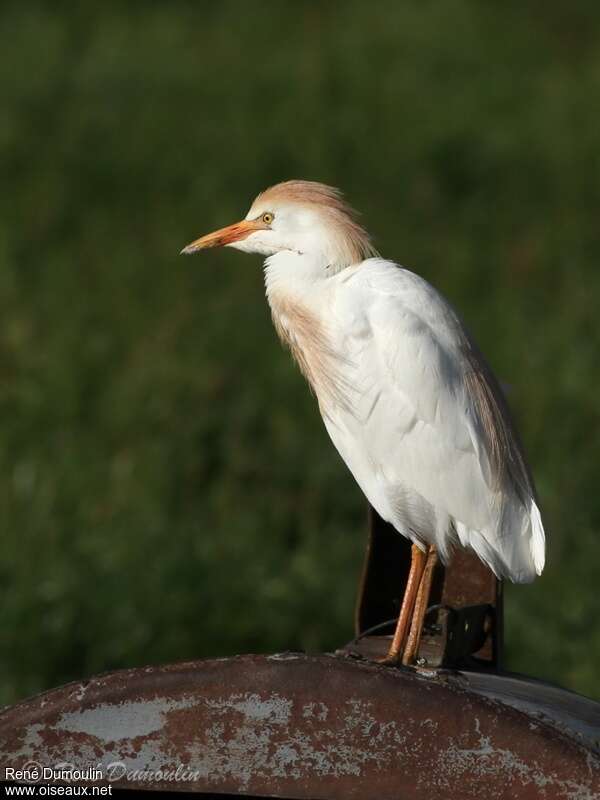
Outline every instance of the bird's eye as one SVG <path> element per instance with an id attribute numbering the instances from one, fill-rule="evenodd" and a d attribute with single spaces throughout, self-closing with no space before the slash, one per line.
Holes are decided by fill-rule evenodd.
<path id="1" fill-rule="evenodd" d="M 273 222 L 274 216 L 274 214 L 270 212 L 265 212 L 262 216 L 262 220 L 265 224 L 269 225 Z"/>

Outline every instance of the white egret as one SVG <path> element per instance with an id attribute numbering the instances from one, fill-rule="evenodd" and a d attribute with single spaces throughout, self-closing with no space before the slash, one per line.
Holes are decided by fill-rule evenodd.
<path id="1" fill-rule="evenodd" d="M 266 293 L 277 333 L 288 346 L 316 395 L 327 432 L 373 508 L 413 544 L 410 574 L 388 660 L 411 663 L 417 651 L 436 558 L 446 562 L 455 544 L 472 549 L 499 577 L 526 584 L 543 571 L 545 556 L 545 536 L 531 475 L 499 384 L 452 306 L 425 279 L 377 255 L 368 235 L 338 190 L 319 183 L 295 180 L 272 186 L 256 198 L 244 220 L 198 239 L 182 250 L 186 254 L 221 245 L 265 256 Z"/>

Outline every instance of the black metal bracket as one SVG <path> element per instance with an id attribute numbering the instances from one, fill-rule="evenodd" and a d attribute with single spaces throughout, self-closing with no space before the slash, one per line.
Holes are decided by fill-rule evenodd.
<path id="1" fill-rule="evenodd" d="M 432 607 L 428 612 L 419 649 L 418 666 L 435 668 L 442 667 L 474 666 L 473 656 L 484 647 L 494 624 L 494 608 L 488 603 L 455 609 L 445 606 Z"/>

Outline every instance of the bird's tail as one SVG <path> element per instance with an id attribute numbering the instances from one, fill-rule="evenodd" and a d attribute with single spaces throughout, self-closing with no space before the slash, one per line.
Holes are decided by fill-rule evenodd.
<path id="1" fill-rule="evenodd" d="M 461 544 L 473 550 L 491 569 L 498 578 L 506 578 L 515 583 L 528 583 L 543 572 L 545 561 L 545 534 L 539 510 L 533 498 L 529 510 L 519 506 L 503 510 L 497 529 L 478 531 L 468 529 L 460 523 L 456 524 L 456 530 Z"/>
<path id="2" fill-rule="evenodd" d="M 541 575 L 545 565 L 545 543 L 546 539 L 540 512 L 535 502 L 536 501 L 532 501 L 530 513 L 531 533 L 529 544 L 534 567 L 537 575 Z"/>

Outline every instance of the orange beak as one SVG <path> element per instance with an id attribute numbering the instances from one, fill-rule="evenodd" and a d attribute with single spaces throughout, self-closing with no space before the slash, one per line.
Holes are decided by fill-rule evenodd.
<path id="1" fill-rule="evenodd" d="M 234 224 L 208 234 L 192 242 L 182 249 L 181 254 L 191 254 L 203 249 L 226 245 L 244 239 L 252 233 L 258 230 L 266 229 L 268 226 L 263 223 L 259 220 L 243 220 Z"/>

